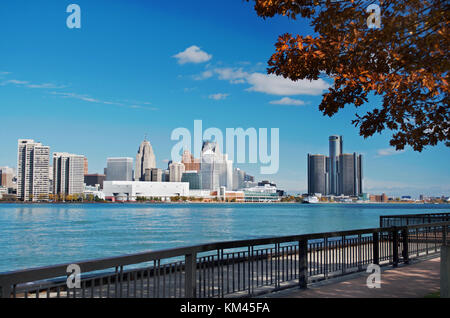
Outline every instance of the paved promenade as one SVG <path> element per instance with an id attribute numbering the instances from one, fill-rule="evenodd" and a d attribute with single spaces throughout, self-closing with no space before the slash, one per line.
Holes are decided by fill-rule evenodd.
<path id="1" fill-rule="evenodd" d="M 369 273 L 360 273 L 326 282 L 311 285 L 307 290 L 291 289 L 268 295 L 264 297 L 283 298 L 422 298 L 431 293 L 439 291 L 440 287 L 440 258 L 435 258 L 408 265 L 402 265 L 395 269 L 391 267 L 382 270 L 381 279 L 381 289 L 370 289 L 365 285 Z"/>

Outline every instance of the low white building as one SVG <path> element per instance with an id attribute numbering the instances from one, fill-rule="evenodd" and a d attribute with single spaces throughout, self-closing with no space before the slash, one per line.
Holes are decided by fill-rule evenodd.
<path id="1" fill-rule="evenodd" d="M 106 199 L 113 199 L 117 201 L 135 201 L 139 197 L 169 199 L 170 197 L 185 196 L 189 196 L 189 183 L 185 182 L 151 182 L 129 181 L 105 181 L 104 184 L 103 189 Z"/>
<path id="2" fill-rule="evenodd" d="M 84 191 L 83 193 L 85 196 L 92 195 L 94 198 L 97 197 L 102 200 L 105 200 L 105 196 L 104 192 L 100 190 L 100 186 L 99 185 L 93 186 L 87 186 L 85 183 L 84 187 Z"/>

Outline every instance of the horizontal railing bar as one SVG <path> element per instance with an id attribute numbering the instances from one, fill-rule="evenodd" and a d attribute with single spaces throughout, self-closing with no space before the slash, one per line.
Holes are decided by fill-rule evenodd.
<path id="1" fill-rule="evenodd" d="M 391 215 L 381 215 L 380 218 L 407 218 L 424 217 L 443 216 L 450 216 L 450 212 L 447 212 L 443 213 L 438 213 L 420 214 L 409 214 Z"/>

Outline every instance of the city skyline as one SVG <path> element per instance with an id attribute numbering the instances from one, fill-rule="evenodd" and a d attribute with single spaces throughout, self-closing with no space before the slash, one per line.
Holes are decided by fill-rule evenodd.
<path id="1" fill-rule="evenodd" d="M 327 147 L 322 141 L 330 135 L 344 135 L 352 150 L 364 155 L 366 165 L 372 168 L 365 171 L 365 192 L 395 195 L 434 195 L 450 193 L 448 163 L 450 150 L 442 144 L 419 153 L 408 150 L 397 152 L 389 146 L 389 131 L 364 140 L 350 122 L 356 110 L 350 107 L 331 119 L 323 116 L 316 108 L 327 85 L 327 77 L 312 83 L 300 82 L 295 85 L 286 80 L 266 75 L 266 61 L 273 52 L 273 39 L 287 30 L 312 35 L 313 31 L 305 22 L 274 18 L 265 22 L 256 16 L 251 5 L 240 1 L 223 4 L 204 2 L 190 4 L 106 2 L 77 1 L 84 13 L 83 27 L 77 31 L 65 28 L 66 9 L 55 1 L 40 4 L 19 1 L 0 3 L 0 29 L 5 30 L 0 47 L 0 100 L 2 111 L 0 166 L 17 167 L 17 140 L 23 138 L 38 140 L 55 150 L 84 154 L 89 159 L 89 173 L 102 173 L 108 157 L 134 157 L 138 145 L 146 132 L 158 155 L 156 165 L 163 168 L 170 159 L 170 133 L 177 127 L 192 127 L 193 120 L 202 119 L 206 125 L 224 130 L 229 127 L 280 127 L 280 171 L 269 178 L 290 192 L 304 193 L 307 189 L 306 153 L 327 153 Z M 265 179 L 258 172 L 259 165 L 235 165 L 258 179 Z M 142 22 L 124 23 L 121 18 L 125 9 L 130 20 Z M 41 12 L 38 24 L 34 25 L 35 12 Z M 380 99 L 369 97 L 371 105 L 379 103 Z M 106 27 L 115 38 L 104 37 Z M 145 40 L 130 41 L 129 36 Z M 236 17 L 231 24 L 228 16 Z"/>

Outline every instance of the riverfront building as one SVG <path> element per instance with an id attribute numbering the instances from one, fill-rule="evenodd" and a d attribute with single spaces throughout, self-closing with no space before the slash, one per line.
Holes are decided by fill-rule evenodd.
<path id="1" fill-rule="evenodd" d="M 358 155 L 355 153 L 351 154 L 342 154 L 339 156 L 338 163 L 339 166 L 338 171 L 338 188 L 339 193 L 344 195 L 351 196 L 359 196 L 362 192 L 362 179 L 363 175 L 362 166 L 362 155 Z"/>
<path id="2" fill-rule="evenodd" d="M 108 181 L 133 181 L 133 158 L 107 158 L 106 179 Z"/>
<path id="3" fill-rule="evenodd" d="M 169 166 L 169 177 L 170 182 L 181 182 L 183 174 L 185 171 L 185 165 L 181 163 L 177 162 L 171 162 Z"/>
<path id="4" fill-rule="evenodd" d="M 308 154 L 308 194 L 328 194 L 328 184 L 329 180 L 328 173 L 328 168 L 329 158 L 323 155 L 314 155 Z"/>
<path id="5" fill-rule="evenodd" d="M 363 156 L 355 153 L 351 154 L 347 154 L 343 153 L 343 137 L 334 135 L 329 137 L 329 156 L 321 155 L 314 155 L 308 154 L 307 166 L 308 172 L 308 194 L 312 195 L 317 194 L 338 196 L 342 195 L 349 196 L 359 196 L 363 194 Z"/>
<path id="6" fill-rule="evenodd" d="M 233 186 L 233 180 L 232 161 L 228 159 L 227 154 L 223 154 L 220 152 L 219 145 L 215 142 L 205 141 L 203 145 L 201 153 L 201 164 L 202 186 L 204 190 L 218 191 L 220 187 L 224 187 L 228 190 L 231 190 Z"/>
<path id="7" fill-rule="evenodd" d="M 186 171 L 183 175 L 181 181 L 181 182 L 185 182 L 189 183 L 189 189 L 192 190 L 201 190 L 202 188 L 202 180 L 201 175 L 199 172 L 195 171 Z"/>
<path id="8" fill-rule="evenodd" d="M 105 180 L 106 176 L 103 174 L 89 174 L 84 176 L 84 182 L 87 186 L 91 186 L 95 187 L 98 184 L 101 190 L 103 188 L 103 184 Z"/>
<path id="9" fill-rule="evenodd" d="M 13 179 L 14 173 L 12 168 L 6 167 L 0 167 L 0 187 L 4 187 L 8 189 L 9 188 L 13 188 Z"/>
<path id="10" fill-rule="evenodd" d="M 139 147 L 138 152 L 136 158 L 136 164 L 134 174 L 134 181 L 145 181 L 145 174 L 148 169 L 152 169 L 156 168 L 156 160 L 154 152 L 152 147 L 149 141 L 144 140 Z"/>
<path id="11" fill-rule="evenodd" d="M 82 194 L 84 191 L 85 156 L 66 153 L 53 153 L 53 194 L 58 195 L 65 195 Z"/>
<path id="12" fill-rule="evenodd" d="M 17 199 L 24 201 L 28 201 L 47 200 L 49 193 L 49 172 L 50 150 L 50 146 L 45 146 L 30 139 L 19 139 L 18 144 L 17 182 Z"/>
<path id="13" fill-rule="evenodd" d="M 189 196 L 189 183 L 175 182 L 150 182 L 128 181 L 105 181 L 103 191 L 106 198 L 115 201 L 135 201 L 139 197 L 152 198 L 169 199 L 170 197 L 185 196 Z"/>

